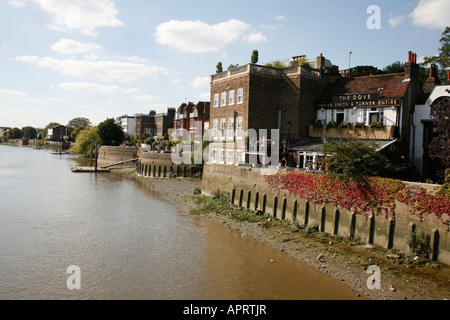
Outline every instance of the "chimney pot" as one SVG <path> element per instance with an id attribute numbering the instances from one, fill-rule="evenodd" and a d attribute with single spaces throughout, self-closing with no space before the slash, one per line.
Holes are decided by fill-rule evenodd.
<path id="1" fill-rule="evenodd" d="M 410 50 L 408 53 L 408 62 L 412 62 L 412 53 Z"/>

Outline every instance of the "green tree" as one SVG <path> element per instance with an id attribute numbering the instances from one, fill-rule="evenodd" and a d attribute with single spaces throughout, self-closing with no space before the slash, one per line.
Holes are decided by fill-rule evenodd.
<path id="1" fill-rule="evenodd" d="M 76 141 L 77 137 L 81 131 L 91 126 L 80 126 L 73 130 L 70 134 L 70 140 L 75 141 Z"/>
<path id="2" fill-rule="evenodd" d="M 351 69 L 351 77 L 360 77 L 374 75 L 378 75 L 383 73 L 383 71 L 373 66 L 357 66 Z"/>
<path id="3" fill-rule="evenodd" d="M 9 139 L 22 139 L 23 135 L 22 131 L 18 128 L 11 128 L 13 129 L 9 129 L 6 133 L 6 138 Z"/>
<path id="4" fill-rule="evenodd" d="M 272 61 L 265 64 L 265 66 L 276 68 L 286 68 L 288 66 L 289 60 L 287 59 L 282 59 L 284 60 L 278 59 L 273 61 Z"/>
<path id="5" fill-rule="evenodd" d="M 399 61 L 397 61 L 383 68 L 383 73 L 387 74 L 396 73 L 401 73 L 405 72 L 404 65 L 404 64 Z"/>
<path id="6" fill-rule="evenodd" d="M 364 185 L 368 177 L 375 176 L 386 176 L 386 169 L 390 171 L 393 165 L 382 153 L 375 151 L 379 148 L 372 142 L 366 142 L 359 139 L 350 139 L 348 140 L 340 139 L 325 143 L 322 148 L 322 152 L 326 155 L 324 161 L 332 177 L 340 181 L 347 182 L 356 182 Z"/>
<path id="7" fill-rule="evenodd" d="M 259 59 L 259 54 L 258 50 L 253 50 L 251 57 L 251 63 L 253 64 L 257 64 Z"/>
<path id="8" fill-rule="evenodd" d="M 125 135 L 120 125 L 117 124 L 113 118 L 104 121 L 98 125 L 97 132 L 98 133 L 101 145 L 116 146 L 120 145 L 125 139 Z"/>
<path id="9" fill-rule="evenodd" d="M 216 72 L 217 74 L 223 72 L 223 69 L 222 62 L 218 62 L 216 66 Z"/>
<path id="10" fill-rule="evenodd" d="M 92 125 L 89 119 L 82 117 L 78 117 L 73 119 L 68 122 L 67 127 L 70 131 L 73 131 L 80 127 L 87 127 Z"/>
<path id="11" fill-rule="evenodd" d="M 33 127 L 29 126 L 27 126 L 22 128 L 23 138 L 26 139 L 35 139 L 37 136 L 37 130 Z"/>
<path id="12" fill-rule="evenodd" d="M 80 131 L 77 137 L 75 145 L 71 148 L 72 152 L 85 156 L 89 155 L 91 151 L 91 140 L 93 140 L 94 144 L 95 142 L 99 143 L 100 140 L 97 132 L 97 128 L 93 127 L 86 127 Z M 92 146 L 95 148 L 95 144 Z"/>
<path id="13" fill-rule="evenodd" d="M 230 64 L 229 68 L 228 66 L 228 70 L 229 70 L 239 67 L 239 64 L 233 65 L 234 64 Z"/>
<path id="14" fill-rule="evenodd" d="M 450 27 L 446 27 L 444 31 L 440 40 L 441 46 L 438 50 L 439 54 L 434 56 L 425 57 L 422 65 L 437 64 L 441 68 L 437 71 L 442 84 L 446 81 L 447 72 L 450 67 Z"/>

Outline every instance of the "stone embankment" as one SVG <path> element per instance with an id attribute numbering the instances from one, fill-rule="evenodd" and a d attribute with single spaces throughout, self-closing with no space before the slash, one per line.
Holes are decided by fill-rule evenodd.
<path id="1" fill-rule="evenodd" d="M 450 266 L 429 260 L 418 259 L 391 250 L 358 241 L 354 241 L 320 232 L 305 232 L 291 223 L 268 216 L 256 223 L 235 220 L 229 215 L 224 213 L 230 208 L 234 210 L 246 210 L 230 205 L 228 209 L 221 212 L 211 212 L 203 214 L 199 218 L 204 218 L 234 230 L 242 236 L 250 237 L 279 250 L 298 260 L 315 267 L 321 272 L 337 279 L 360 292 L 361 296 L 377 300 L 441 300 L 450 298 Z M 166 200 L 176 205 L 181 212 L 189 213 L 189 209 L 199 208 L 195 202 L 202 185 L 201 180 L 177 178 L 173 179 L 165 178 L 153 178 L 137 176 L 144 186 L 158 193 Z M 381 272 L 381 289 L 368 290 L 367 283 L 368 277 L 367 270 L 368 265 L 380 266 Z"/>

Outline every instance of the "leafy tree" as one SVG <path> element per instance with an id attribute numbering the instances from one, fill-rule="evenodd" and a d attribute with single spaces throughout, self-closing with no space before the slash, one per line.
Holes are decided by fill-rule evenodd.
<path id="1" fill-rule="evenodd" d="M 70 138 L 72 141 L 76 141 L 77 137 L 81 131 L 91 126 L 80 126 L 78 127 L 70 133 Z"/>
<path id="2" fill-rule="evenodd" d="M 101 145 L 116 146 L 120 145 L 124 141 L 125 137 L 124 133 L 120 125 L 117 124 L 113 118 L 104 121 L 98 125 L 97 132 L 98 133 Z"/>
<path id="3" fill-rule="evenodd" d="M 376 75 L 382 74 L 384 72 L 383 71 L 373 66 L 357 66 L 351 69 L 351 76 L 353 77 L 357 77 L 370 76 L 371 74 Z"/>
<path id="4" fill-rule="evenodd" d="M 387 74 L 396 73 L 401 73 L 405 72 L 404 65 L 404 64 L 399 61 L 397 61 L 383 68 L 383 73 Z"/>
<path id="5" fill-rule="evenodd" d="M 273 61 L 272 61 L 265 64 L 265 66 L 276 68 L 286 68 L 288 65 L 289 60 L 287 59 L 282 60 L 278 59 Z"/>
<path id="6" fill-rule="evenodd" d="M 397 170 L 396 165 L 389 161 L 383 153 L 375 151 L 379 148 L 372 142 L 366 142 L 359 139 L 350 139 L 348 140 L 340 139 L 327 142 L 322 146 L 322 152 L 326 155 L 324 162 L 332 177 L 340 181 L 347 182 L 356 182 L 361 184 L 365 184 L 368 177 L 375 176 L 389 176 L 389 172 Z"/>
<path id="7" fill-rule="evenodd" d="M 223 70 L 222 62 L 218 62 L 216 66 L 216 73 L 220 73 L 224 71 Z"/>
<path id="8" fill-rule="evenodd" d="M 431 109 L 431 115 L 433 119 L 433 123 L 436 133 L 431 142 L 429 148 L 430 157 L 434 160 L 438 161 L 445 169 L 450 167 L 450 98 L 445 97 L 432 104 Z M 442 177 L 444 176 L 444 172 L 437 172 Z"/>
<path id="9" fill-rule="evenodd" d="M 6 133 L 6 138 L 9 139 L 22 139 L 23 135 L 22 131 L 18 128 L 11 128 L 13 129 L 9 129 Z"/>
<path id="10" fill-rule="evenodd" d="M 234 64 L 230 64 L 229 68 L 228 66 L 228 70 L 229 70 L 239 67 L 239 64 L 233 65 Z"/>
<path id="11" fill-rule="evenodd" d="M 23 138 L 26 139 L 35 139 L 37 136 L 37 131 L 34 127 L 28 126 L 22 128 Z"/>
<path id="12" fill-rule="evenodd" d="M 92 139 L 95 144 L 95 142 L 99 142 L 99 137 L 97 132 L 97 128 L 93 127 L 86 127 L 80 131 L 77 137 L 75 145 L 72 147 L 72 151 L 76 153 L 84 156 L 88 156 L 90 154 L 91 150 L 90 148 Z"/>
<path id="13" fill-rule="evenodd" d="M 92 125 L 89 119 L 82 117 L 78 117 L 69 121 L 67 125 L 68 129 L 71 131 L 75 130 L 80 127 L 87 127 Z"/>
<path id="14" fill-rule="evenodd" d="M 257 64 L 259 59 L 259 54 L 258 50 L 253 50 L 251 58 L 251 63 L 253 64 Z"/>
<path id="15" fill-rule="evenodd" d="M 435 56 L 425 57 L 422 65 L 435 64 L 439 65 L 440 69 L 438 71 L 438 76 L 443 84 L 446 80 L 447 73 L 450 66 L 450 27 L 446 27 L 444 31 L 440 40 L 441 46 L 438 50 L 439 54 Z"/>

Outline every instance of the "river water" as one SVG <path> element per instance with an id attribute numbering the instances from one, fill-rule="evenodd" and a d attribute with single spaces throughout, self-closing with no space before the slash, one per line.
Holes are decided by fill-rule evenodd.
<path id="1" fill-rule="evenodd" d="M 49 151 L 2 145 L 0 149 L 0 299 L 46 299 L 131 300 L 253 300 L 356 299 L 357 294 L 340 282 L 268 246 L 241 235 L 223 226 L 183 213 L 147 188 L 135 178 L 120 173 L 72 173 L 70 169 L 80 161 L 71 155 L 53 155 Z M 67 272 L 69 266 L 77 266 L 80 272 L 76 274 L 81 289 L 69 290 L 67 282 L 74 274 Z"/>

